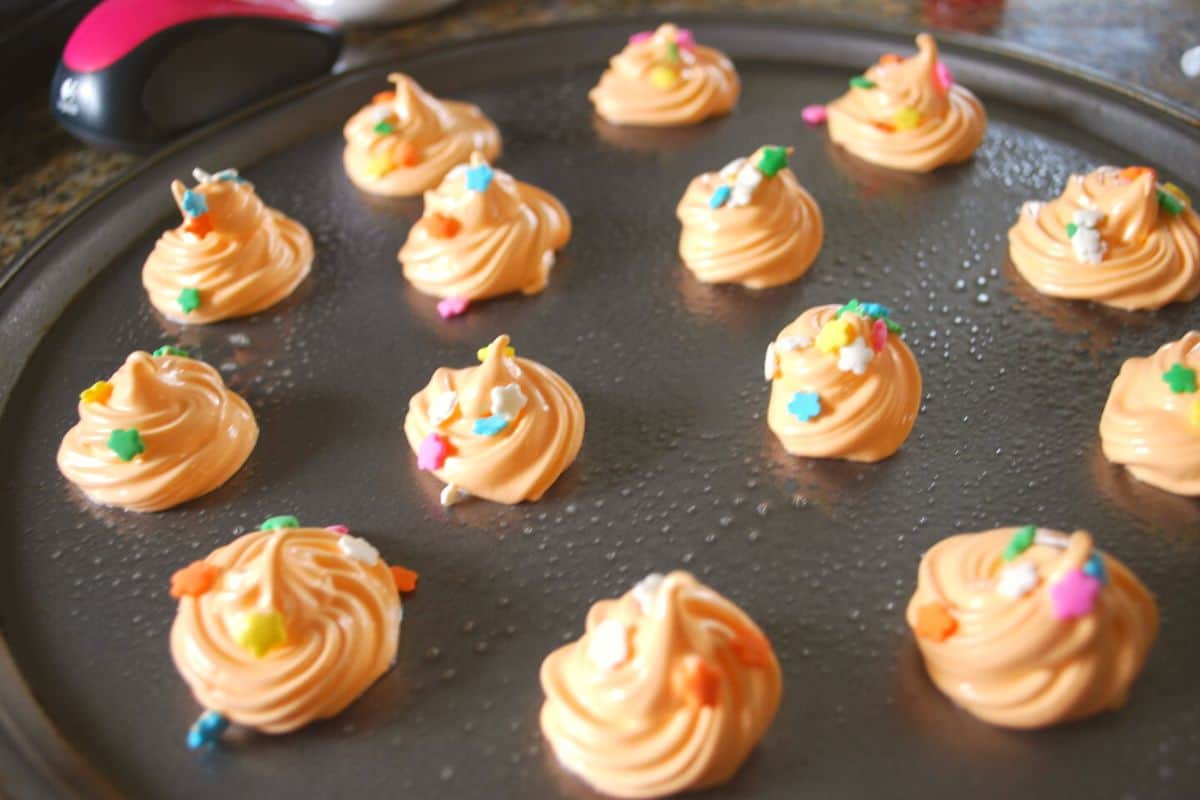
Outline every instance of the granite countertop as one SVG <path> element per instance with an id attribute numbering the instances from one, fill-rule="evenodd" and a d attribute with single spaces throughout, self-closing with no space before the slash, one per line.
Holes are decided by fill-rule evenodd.
<path id="1" fill-rule="evenodd" d="M 1195 0 L 895 0 L 673 0 L 652 3 L 629 0 L 468 0 L 435 17 L 392 29 L 357 32 L 348 36 L 348 49 L 354 60 L 495 33 L 570 21 L 646 13 L 698 12 L 820 12 L 931 29 L 971 32 L 1067 61 L 1156 94 L 1200 119 L 1200 78 L 1187 79 L 1178 63 L 1184 50 L 1200 43 L 1200 19 Z M 39 96 L 0 113 L 0 184 L 6 188 L 0 203 L 0 264 L 6 262 L 59 216 L 116 175 L 139 164 L 140 156 L 98 152 L 74 140 L 53 122 L 46 101 Z"/>

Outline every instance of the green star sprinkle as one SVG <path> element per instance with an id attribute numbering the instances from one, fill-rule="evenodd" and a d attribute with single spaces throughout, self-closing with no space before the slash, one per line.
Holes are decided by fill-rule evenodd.
<path id="1" fill-rule="evenodd" d="M 1161 376 L 1174 394 L 1191 394 L 1197 391 L 1196 371 L 1180 363 L 1175 363 Z"/>
<path id="2" fill-rule="evenodd" d="M 298 528 L 300 524 L 298 518 L 292 515 L 279 515 L 267 519 L 261 525 L 261 530 L 266 531 L 274 530 L 280 528 Z"/>
<path id="3" fill-rule="evenodd" d="M 167 356 L 190 357 L 190 355 L 187 351 L 177 347 L 169 345 L 163 345 L 153 351 L 153 356 L 158 357 Z"/>
<path id="4" fill-rule="evenodd" d="M 1011 561 L 1020 555 L 1033 544 L 1036 533 L 1036 527 L 1032 525 L 1027 525 L 1018 529 L 1003 551 L 1003 557 L 1004 561 Z"/>
<path id="5" fill-rule="evenodd" d="M 201 300 L 199 290 L 195 288 L 183 288 L 177 299 L 178 304 L 185 314 L 189 314 L 201 306 Z"/>
<path id="6" fill-rule="evenodd" d="M 863 89 L 871 89 L 875 88 L 877 84 L 864 76 L 860 75 L 850 79 L 849 83 L 851 87 Z"/>
<path id="7" fill-rule="evenodd" d="M 1185 204 L 1180 199 L 1169 192 L 1160 189 L 1156 192 L 1159 205 L 1168 213 L 1172 215 L 1179 215 L 1185 208 Z"/>
<path id="8" fill-rule="evenodd" d="M 1070 238 L 1074 236 L 1078 229 L 1078 226 L 1073 222 L 1068 222 L 1065 227 L 1068 237 Z"/>
<path id="9" fill-rule="evenodd" d="M 758 171 L 767 177 L 773 177 L 782 169 L 788 166 L 788 156 L 786 148 L 777 146 L 769 146 L 764 148 L 757 167 Z"/>
<path id="10" fill-rule="evenodd" d="M 835 314 L 835 319 L 839 318 L 845 313 L 860 313 L 862 305 L 857 299 L 851 299 L 839 309 Z"/>
<path id="11" fill-rule="evenodd" d="M 390 122 L 385 120 L 378 123 L 374 126 L 374 132 L 379 135 L 389 135 L 395 132 L 395 126 Z"/>
<path id="12" fill-rule="evenodd" d="M 107 445 L 122 461 L 128 462 L 146 450 L 139 433 L 136 429 L 114 429 L 110 434 Z"/>
<path id="13" fill-rule="evenodd" d="M 679 63 L 680 61 L 679 49 L 677 43 L 672 42 L 667 45 L 667 57 L 669 62 L 675 64 Z"/>

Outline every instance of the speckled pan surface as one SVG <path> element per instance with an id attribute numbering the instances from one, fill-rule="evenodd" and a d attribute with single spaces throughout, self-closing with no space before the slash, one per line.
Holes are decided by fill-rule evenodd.
<path id="1" fill-rule="evenodd" d="M 476 43 L 334 79 L 207 134 L 151 163 L 86 209 L 7 278 L 0 299 L 3 332 L 0 486 L 0 624 L 12 661 L 0 657 L 0 720 L 8 728 L 0 788 L 31 796 L 113 792 L 138 797 L 590 797 L 548 754 L 537 727 L 541 657 L 580 631 L 590 602 L 619 594 L 648 571 L 687 567 L 742 606 L 775 642 L 786 684 L 780 717 L 723 797 L 1184 797 L 1200 793 L 1200 647 L 1195 636 L 1200 592 L 1200 505 L 1135 485 L 1101 458 L 1095 429 L 1109 385 L 1124 357 L 1147 353 L 1198 323 L 1197 306 L 1136 315 L 1038 297 L 1007 264 L 1004 235 L 1023 199 L 1055 196 L 1069 173 L 1105 163 L 1152 163 L 1196 196 L 1200 180 L 1196 133 L 1128 96 L 959 43 L 943 44 L 956 76 L 983 97 L 992 121 L 973 161 L 923 177 L 888 173 L 856 163 L 799 120 L 801 106 L 833 98 L 879 52 L 911 48 L 911 35 L 821 25 L 704 19 L 691 23 L 698 37 L 735 57 L 745 83 L 737 113 L 690 130 L 640 133 L 597 124 L 584 96 L 607 58 L 638 25 L 597 24 Z M 275 513 L 315 524 L 345 523 L 377 545 L 386 559 L 421 571 L 421 588 L 407 599 L 397 666 L 342 716 L 287 736 L 234 735 L 215 753 L 189 753 L 183 735 L 199 710 L 169 662 L 170 572 Z M 1034 734 L 993 730 L 952 707 L 927 681 L 902 617 L 922 550 L 952 532 L 1028 522 L 1089 530 L 1158 593 L 1164 630 L 1126 710 L 1079 724 Z M 358 194 L 342 173 L 340 125 L 400 65 L 434 91 L 479 103 L 505 133 L 503 168 L 560 196 L 577 226 L 543 295 L 490 302 L 449 323 L 403 281 L 395 258 L 420 201 L 383 202 Z M 88 506 L 56 473 L 53 456 L 81 388 L 110 373 L 132 348 L 178 343 L 215 364 L 254 407 L 263 433 L 246 469 L 221 490 L 172 512 L 142 517 Z M 407 400 L 439 365 L 464 365 L 498 332 L 572 382 L 588 411 L 588 431 L 579 460 L 539 504 L 509 508 L 474 501 L 444 512 L 433 479 L 417 471 L 401 430 Z M 804 308 L 854 297 L 892 305 L 923 368 L 927 397 L 912 437 L 896 457 L 873 466 L 789 459 L 765 428 L 764 345 Z M 139 269 L 158 232 L 174 222 L 167 183 L 195 166 L 241 166 L 266 201 L 307 224 L 317 245 L 313 277 L 283 306 L 254 318 L 183 331 L 153 314 L 139 286 Z M 827 243 L 801 282 L 760 293 L 698 284 L 677 259 L 674 205 L 689 179 L 765 142 L 794 145 L 793 168 L 825 212 Z M 62 736 L 57 739 L 36 715 L 22 678 Z"/>

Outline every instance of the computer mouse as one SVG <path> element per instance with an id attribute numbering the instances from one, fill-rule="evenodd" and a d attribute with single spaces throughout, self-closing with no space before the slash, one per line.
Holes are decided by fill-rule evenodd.
<path id="1" fill-rule="evenodd" d="M 143 150 L 160 145 L 186 131 L 220 117 L 268 95 L 329 72 L 337 59 L 343 39 L 338 24 L 319 18 L 295 0 L 104 0 L 81 21 L 68 40 L 51 86 L 51 104 L 57 119 L 68 131 L 87 142 L 106 149 Z"/>

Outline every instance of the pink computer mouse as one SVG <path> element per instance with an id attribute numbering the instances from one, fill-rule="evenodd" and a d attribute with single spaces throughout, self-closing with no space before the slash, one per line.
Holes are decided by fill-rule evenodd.
<path id="1" fill-rule="evenodd" d="M 220 117 L 261 98 L 328 72 L 340 53 L 342 37 L 337 24 L 317 17 L 295 0 L 104 0 L 83 19 L 68 41 L 52 84 L 51 103 L 58 120 L 72 133 L 90 143 L 110 149 L 144 149 L 161 144 L 187 130 Z"/>

